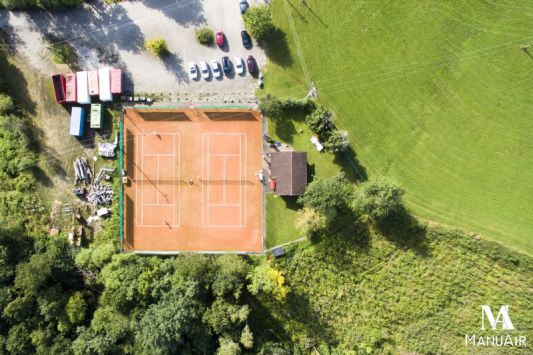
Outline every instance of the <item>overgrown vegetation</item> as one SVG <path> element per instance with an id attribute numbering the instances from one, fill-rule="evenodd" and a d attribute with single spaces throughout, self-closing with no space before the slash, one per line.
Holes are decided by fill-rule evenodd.
<path id="1" fill-rule="evenodd" d="M 145 45 L 146 49 L 147 49 L 153 54 L 159 57 L 163 57 L 167 55 L 169 53 L 166 40 L 162 38 L 158 37 L 154 38 L 153 38 L 146 40 Z"/>
<path id="2" fill-rule="evenodd" d="M 57 64 L 65 64 L 72 68 L 76 68 L 78 64 L 77 63 L 78 59 L 76 54 L 72 46 L 68 43 L 64 41 L 56 41 L 52 39 L 48 47 L 52 55 L 52 61 Z"/>
<path id="3" fill-rule="evenodd" d="M 0 0 L 0 6 L 9 9 L 26 9 L 31 8 L 56 9 L 61 8 L 78 6 L 85 2 L 85 0 Z"/>
<path id="4" fill-rule="evenodd" d="M 206 27 L 204 27 L 196 29 L 195 33 L 198 44 L 199 43 L 206 46 L 210 46 L 213 45 L 214 41 L 215 38 L 214 33 L 211 29 Z"/>

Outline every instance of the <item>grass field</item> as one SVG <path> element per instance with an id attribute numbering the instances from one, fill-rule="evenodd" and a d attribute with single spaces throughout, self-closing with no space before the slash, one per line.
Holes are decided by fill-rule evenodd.
<path id="1" fill-rule="evenodd" d="M 280 96 L 303 97 L 308 89 L 287 15 L 292 17 L 310 79 L 315 82 L 321 101 L 337 112 L 339 125 L 349 131 L 353 147 L 369 175 L 386 175 L 406 188 L 409 208 L 418 216 L 475 232 L 529 254 L 533 254 L 533 219 L 530 214 L 533 204 L 533 123 L 531 97 L 533 86 L 533 46 L 529 52 L 520 48 L 533 42 L 533 4 L 526 1 L 502 1 L 491 3 L 476 1 L 435 2 L 431 1 L 373 2 L 336 1 L 334 6 L 325 1 L 307 0 L 305 5 L 295 0 L 275 0 L 272 5 L 274 21 L 287 35 L 276 44 L 276 54 L 269 65 L 266 78 L 266 90 Z"/>

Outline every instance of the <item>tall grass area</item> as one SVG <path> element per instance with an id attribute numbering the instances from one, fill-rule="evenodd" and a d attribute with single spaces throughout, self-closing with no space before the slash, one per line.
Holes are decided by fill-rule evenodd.
<path id="1" fill-rule="evenodd" d="M 481 305 L 488 304 L 497 309 L 504 304 L 510 305 L 510 316 L 516 329 L 514 335 L 532 337 L 531 318 L 533 299 L 530 287 L 533 276 L 533 265 L 531 257 L 510 251 L 497 243 L 474 239 L 455 232 L 431 229 L 427 234 L 410 236 L 402 240 L 373 233 L 368 237 L 353 243 L 345 240 L 327 240 L 315 245 L 307 243 L 289 247 L 288 257 L 276 259 L 274 267 L 284 272 L 286 282 L 291 290 L 284 303 L 265 298 L 259 298 L 262 307 L 256 307 L 255 317 L 282 343 L 292 344 L 295 353 L 350 354 L 378 353 L 383 354 L 419 354 L 524 353 L 524 348 L 474 348 L 465 346 L 465 334 L 492 335 L 491 331 L 481 332 Z"/>
<path id="2" fill-rule="evenodd" d="M 275 0 L 271 6 L 275 23 L 286 34 L 285 41 L 276 43 L 274 60 L 269 64 L 265 84 L 266 90 L 280 96 L 304 97 L 307 90 L 288 19 L 287 10 L 294 22 L 311 80 L 315 82 L 321 102 L 331 107 L 337 114 L 340 128 L 348 130 L 352 144 L 360 161 L 370 175 L 382 175 L 390 177 L 406 189 L 408 206 L 416 214 L 430 220 L 463 228 L 527 253 L 533 254 L 533 219 L 531 215 L 533 195 L 533 148 L 530 141 L 533 128 L 531 97 L 533 86 L 533 49 L 528 50 L 527 45 L 533 43 L 533 4 L 525 0 L 493 2 L 459 0 L 452 2 L 417 1 L 388 2 L 339 0 L 333 5 L 325 1 L 308 0 L 304 3 L 292 0 L 285 7 L 283 1 Z"/>

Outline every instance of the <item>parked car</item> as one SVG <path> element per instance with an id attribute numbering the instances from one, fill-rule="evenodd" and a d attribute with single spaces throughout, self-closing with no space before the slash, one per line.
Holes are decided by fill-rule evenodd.
<path id="1" fill-rule="evenodd" d="M 237 74 L 241 74 L 244 73 L 244 63 L 243 59 L 239 56 L 237 56 L 234 58 L 235 64 L 235 70 Z"/>
<path id="2" fill-rule="evenodd" d="M 247 1 L 245 0 L 240 0 L 240 1 L 239 5 L 241 14 L 244 14 L 247 10 L 249 7 L 249 5 Z"/>
<path id="3" fill-rule="evenodd" d="M 216 60 L 212 60 L 211 62 L 211 66 L 214 78 L 220 78 L 222 75 L 222 73 L 220 65 Z"/>
<path id="4" fill-rule="evenodd" d="M 249 48 L 252 44 L 251 38 L 247 32 L 248 31 L 243 30 L 242 32 L 241 30 L 241 37 L 243 45 L 245 48 Z"/>
<path id="5" fill-rule="evenodd" d="M 222 62 L 223 70 L 226 75 L 227 76 L 231 74 L 232 70 L 231 64 L 230 60 L 228 56 L 224 56 L 222 59 Z"/>
<path id="6" fill-rule="evenodd" d="M 216 33 L 216 42 L 219 47 L 223 47 L 225 43 L 225 39 L 224 34 L 222 31 L 220 31 Z"/>
<path id="7" fill-rule="evenodd" d="M 189 66 L 189 75 L 190 79 L 194 79 L 193 80 L 198 78 L 198 71 L 195 63 L 194 62 L 190 62 L 188 66 Z"/>
<path id="8" fill-rule="evenodd" d="M 210 73 L 208 65 L 205 61 L 201 61 L 200 64 L 200 69 L 202 76 L 204 79 L 208 79 L 210 77 Z"/>
<path id="9" fill-rule="evenodd" d="M 252 55 L 249 55 L 247 58 L 247 64 L 248 72 L 252 74 L 255 74 L 257 70 L 257 65 L 255 59 Z"/>

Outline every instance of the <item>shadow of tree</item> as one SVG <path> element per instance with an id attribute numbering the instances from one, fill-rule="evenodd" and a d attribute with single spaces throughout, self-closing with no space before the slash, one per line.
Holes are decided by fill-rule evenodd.
<path id="1" fill-rule="evenodd" d="M 178 56 L 177 54 L 173 53 L 169 53 L 163 57 L 162 60 L 165 66 L 166 70 L 173 74 L 180 83 L 184 82 L 188 82 L 189 80 L 187 73 L 184 69 L 183 64 L 183 59 Z"/>
<path id="2" fill-rule="evenodd" d="M 137 53 L 142 51 L 144 46 L 144 36 L 139 27 L 128 15 L 126 10 L 118 4 L 107 5 L 102 1 L 90 2 L 85 6 L 72 9 L 44 11 L 40 10 L 31 10 L 27 12 L 27 17 L 30 23 L 30 29 L 41 33 L 45 36 L 53 38 L 57 41 L 66 41 L 90 48 L 98 48 L 103 53 L 115 54 L 116 59 L 103 62 L 118 62 L 118 49 Z"/>
<path id="3" fill-rule="evenodd" d="M 3 31 L 0 31 L 0 45 L 8 45 L 9 51 L 0 51 L 0 71 L 2 75 L 0 77 L 0 89 L 12 97 L 18 107 L 23 107 L 29 114 L 35 114 L 36 110 L 36 105 L 32 99 L 28 89 L 28 84 L 22 72 L 14 65 L 8 61 L 8 57 L 17 53 L 14 49 L 15 42 L 10 41 L 13 36 L 6 35 Z"/>
<path id="4" fill-rule="evenodd" d="M 288 45 L 287 36 L 285 32 L 278 28 L 274 28 L 266 37 L 264 41 L 259 44 L 265 51 L 268 58 L 274 63 L 283 67 L 287 67 L 293 65 L 293 59 Z"/>
<path id="5" fill-rule="evenodd" d="M 150 8 L 161 11 L 166 16 L 172 19 L 183 26 L 187 27 L 192 26 L 197 26 L 206 23 L 206 20 L 203 14 L 203 0 L 177 0 L 171 3 L 167 0 L 143 0 L 143 5 Z"/>
<path id="6" fill-rule="evenodd" d="M 412 250 L 417 254 L 426 257 L 432 256 L 428 245 L 427 236 L 427 229 L 425 225 L 420 222 L 414 217 L 413 217 L 405 208 L 398 212 L 381 221 L 375 223 L 376 229 L 387 239 L 395 243 L 395 245 L 402 249 L 408 249 Z"/>
<path id="7" fill-rule="evenodd" d="M 302 206 L 297 202 L 298 198 L 297 196 L 281 196 L 281 197 L 285 203 L 285 207 L 288 209 L 295 211 L 299 210 Z"/>
<path id="8" fill-rule="evenodd" d="M 368 176 L 365 168 L 359 161 L 355 152 L 350 145 L 347 150 L 343 152 L 335 154 L 334 163 L 338 165 L 345 174 L 347 178 L 351 181 L 356 182 L 363 182 L 367 180 Z"/>

